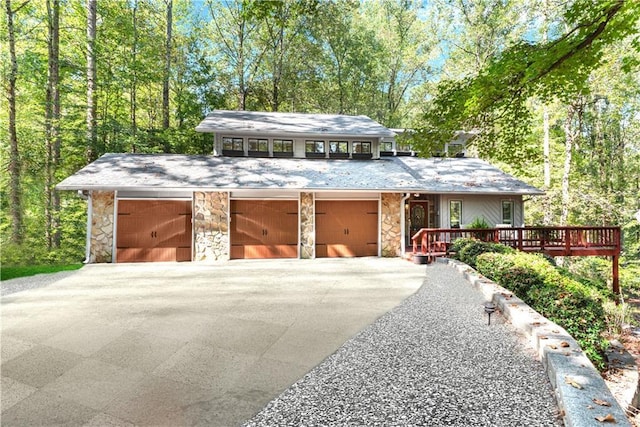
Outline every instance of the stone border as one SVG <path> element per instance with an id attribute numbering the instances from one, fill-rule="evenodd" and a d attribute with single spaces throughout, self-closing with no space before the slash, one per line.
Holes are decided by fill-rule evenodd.
<path id="1" fill-rule="evenodd" d="M 555 393 L 557 402 L 565 425 L 571 427 L 601 426 L 605 424 L 612 424 L 612 420 L 601 422 L 596 417 L 603 419 L 609 416 L 613 418 L 617 426 L 631 426 L 625 412 L 615 399 L 601 376 L 576 342 L 564 329 L 539 314 L 511 292 L 479 274 L 476 270 L 459 261 L 438 257 L 437 262 L 445 263 L 459 271 L 471 285 L 478 290 L 489 300 L 493 302 L 500 311 L 529 342 L 536 351 L 544 366 Z M 602 406 L 596 402 L 607 402 L 611 406 Z"/>

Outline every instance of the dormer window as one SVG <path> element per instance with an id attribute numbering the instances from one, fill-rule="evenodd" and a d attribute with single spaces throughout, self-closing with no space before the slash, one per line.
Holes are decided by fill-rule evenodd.
<path id="1" fill-rule="evenodd" d="M 248 138 L 249 152 L 249 156 L 268 156 L 269 154 L 268 139 Z"/>
<path id="2" fill-rule="evenodd" d="M 273 157 L 293 157 L 293 140 L 277 139 L 273 139 Z"/>
<path id="3" fill-rule="evenodd" d="M 371 142 L 367 141 L 353 141 L 353 159 L 368 159 L 372 158 Z"/>
<path id="4" fill-rule="evenodd" d="M 325 141 L 319 140 L 307 140 L 305 143 L 305 153 L 306 157 L 313 158 L 322 158 L 326 157 L 325 152 Z"/>
<path id="5" fill-rule="evenodd" d="M 348 158 L 349 155 L 348 150 L 348 141 L 329 141 L 329 156 L 332 158 Z"/>
<path id="6" fill-rule="evenodd" d="M 223 153 L 224 155 L 235 156 L 244 156 L 244 138 L 226 137 L 222 137 Z"/>

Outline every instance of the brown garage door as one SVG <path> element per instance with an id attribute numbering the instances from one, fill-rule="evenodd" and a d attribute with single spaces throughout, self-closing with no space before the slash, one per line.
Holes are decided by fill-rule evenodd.
<path id="1" fill-rule="evenodd" d="M 143 200 L 118 200 L 117 243 L 116 262 L 123 262 L 191 261 L 192 230 L 191 225 L 191 201 Z"/>
<path id="2" fill-rule="evenodd" d="M 316 257 L 343 257 L 376 256 L 378 252 L 378 201 L 316 201 Z"/>
<path id="3" fill-rule="evenodd" d="M 235 200 L 231 200 L 231 259 L 295 258 L 298 256 L 298 201 Z"/>

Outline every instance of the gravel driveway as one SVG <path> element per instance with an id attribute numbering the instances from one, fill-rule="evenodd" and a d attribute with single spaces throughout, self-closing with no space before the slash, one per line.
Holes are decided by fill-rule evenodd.
<path id="1" fill-rule="evenodd" d="M 453 269 L 443 264 L 427 266 L 427 278 L 419 291 L 343 345 L 340 349 L 272 402 L 245 426 L 343 425 L 356 426 L 391 425 L 400 426 L 562 426 L 549 381 L 542 366 L 510 325 L 494 313 L 490 327 L 484 314 L 482 297 Z"/>

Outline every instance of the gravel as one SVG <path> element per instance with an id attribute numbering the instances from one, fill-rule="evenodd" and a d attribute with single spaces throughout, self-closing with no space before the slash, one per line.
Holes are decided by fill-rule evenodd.
<path id="1" fill-rule="evenodd" d="M 550 383 L 541 365 L 528 345 L 498 313 L 493 314 L 490 327 L 483 309 L 484 299 L 458 272 L 445 265 L 437 263 L 426 267 L 427 274 L 424 284 L 416 294 L 366 328 L 269 404 L 245 425 L 250 426 L 317 425 L 388 426 L 420 425 L 473 426 L 562 426 Z"/>
<path id="2" fill-rule="evenodd" d="M 0 282 L 0 295 L 4 296 L 18 292 L 48 286 L 60 280 L 77 273 L 77 270 L 73 271 L 63 271 L 54 273 L 38 274 L 33 276 L 11 279 Z"/>

